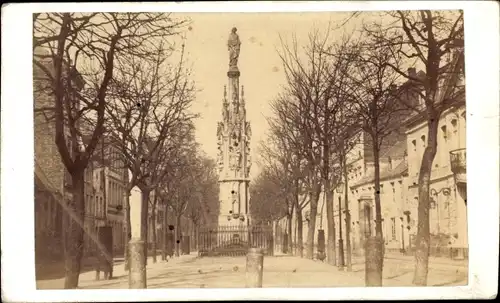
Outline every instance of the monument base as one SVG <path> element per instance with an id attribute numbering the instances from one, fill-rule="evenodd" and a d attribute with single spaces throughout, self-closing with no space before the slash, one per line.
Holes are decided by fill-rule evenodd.
<path id="1" fill-rule="evenodd" d="M 246 215 L 240 215 L 236 216 L 230 215 L 219 215 L 218 220 L 218 225 L 221 226 L 247 226 L 248 224 L 248 216 Z"/>

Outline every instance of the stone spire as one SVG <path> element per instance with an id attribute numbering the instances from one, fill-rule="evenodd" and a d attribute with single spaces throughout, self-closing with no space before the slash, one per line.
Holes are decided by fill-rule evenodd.
<path id="1" fill-rule="evenodd" d="M 218 146 L 219 180 L 220 192 L 219 190 L 220 209 L 219 224 L 228 224 L 248 222 L 248 211 L 249 155 L 249 124 L 246 120 L 246 113 L 243 88 L 241 88 L 241 98 L 240 95 L 240 83 L 239 85 L 240 72 L 238 68 L 238 62 L 240 51 L 241 42 L 237 33 L 237 29 L 233 28 L 229 36 L 227 44 L 229 53 L 228 85 L 224 89 L 224 94 L 222 115 L 222 120 L 218 125 Z"/>

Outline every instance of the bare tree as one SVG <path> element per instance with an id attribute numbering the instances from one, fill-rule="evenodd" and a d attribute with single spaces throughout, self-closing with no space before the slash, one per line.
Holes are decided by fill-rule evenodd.
<path id="1" fill-rule="evenodd" d="M 317 30 L 312 32 L 303 53 L 299 53 L 296 40 L 292 40 L 292 47 L 282 43 L 283 52 L 281 56 L 288 82 L 287 92 L 293 101 L 281 106 L 281 113 L 290 112 L 290 107 L 294 107 L 298 117 L 292 121 L 289 117 L 287 123 L 296 125 L 294 130 L 302 138 L 298 141 L 303 145 L 298 149 L 307 163 L 306 177 L 310 198 L 310 211 L 308 237 L 307 257 L 312 258 L 313 254 L 315 228 L 318 203 L 321 187 L 324 189 L 327 216 L 328 236 L 327 258 L 330 264 L 336 264 L 335 225 L 333 211 L 333 200 L 332 181 L 340 179 L 333 173 L 331 160 L 334 153 L 332 137 L 338 128 L 338 120 L 339 114 L 346 101 L 342 94 L 346 76 L 344 70 L 348 61 L 340 60 L 333 60 L 329 55 L 336 46 L 329 41 L 331 30 L 329 26 L 323 35 Z"/>
<path id="2" fill-rule="evenodd" d="M 373 45 L 377 48 L 390 46 L 392 50 L 392 57 L 388 59 L 386 64 L 402 77 L 413 83 L 420 88 L 413 91 L 423 100 L 423 106 L 419 107 L 404 102 L 426 119 L 428 129 L 427 142 L 422 159 L 418 179 L 418 227 L 416 243 L 416 263 L 413 284 L 423 286 L 427 284 L 428 264 L 430 241 L 429 210 L 429 191 L 432 166 L 437 150 L 437 134 L 440 117 L 443 111 L 458 98 L 464 96 L 465 86 L 463 81 L 458 81 L 464 79 L 464 55 L 463 51 L 464 27 L 463 11 L 438 11 L 423 10 L 414 12 L 406 11 L 385 12 L 382 19 L 391 20 L 388 25 L 377 22 L 367 23 L 363 28 L 373 39 Z M 417 75 L 408 73 L 396 62 L 402 59 L 408 60 L 407 66 L 423 66 L 425 75 L 421 78 Z"/>
<path id="3" fill-rule="evenodd" d="M 195 190 L 196 182 L 201 179 L 203 173 L 200 169 L 199 159 L 197 154 L 198 150 L 196 142 L 194 140 L 194 134 L 192 130 L 188 137 L 178 146 L 182 146 L 177 154 L 175 158 L 175 164 L 170 166 L 168 177 L 163 183 L 165 187 L 167 196 L 168 203 L 175 217 L 175 242 L 176 240 L 175 252 L 176 256 L 180 256 L 180 245 L 182 228 L 181 225 L 181 219 L 188 209 L 191 204 L 196 203 L 199 196 L 197 190 Z"/>
<path id="4" fill-rule="evenodd" d="M 213 207 L 215 194 L 215 203 L 218 203 L 217 195 L 218 191 L 216 179 L 214 172 L 215 164 L 213 160 L 205 159 L 202 160 L 198 159 L 196 154 L 197 150 L 196 144 L 191 135 L 190 140 L 184 142 L 176 157 L 170 159 L 168 172 L 163 180 L 159 185 L 162 189 L 160 194 L 161 198 L 161 203 L 165 210 L 163 221 L 162 258 L 166 260 L 167 241 L 166 243 L 167 227 L 167 210 L 171 210 L 176 218 L 175 236 L 179 240 L 181 231 L 180 218 L 184 215 L 193 221 L 195 225 L 202 220 L 209 220 L 210 207 Z M 206 187 L 211 185 L 211 189 Z"/>
<path id="5" fill-rule="evenodd" d="M 291 170 L 292 152 L 287 146 L 286 137 L 279 135 L 279 129 L 273 123 L 272 119 L 268 119 L 271 126 L 271 131 L 266 139 L 260 142 L 259 151 L 259 161 L 264 168 L 259 180 L 269 182 L 276 188 L 269 193 L 269 196 L 276 195 L 276 200 L 269 205 L 274 207 L 274 204 L 284 203 L 283 207 L 279 206 L 279 213 L 274 215 L 281 215 L 282 208 L 286 209 L 288 237 L 290 236 L 292 217 L 294 209 L 293 190 L 292 191 L 294 174 Z M 258 199 L 254 199 L 259 203 L 265 203 Z M 291 245 L 291 241 L 287 242 Z"/>
<path id="6" fill-rule="evenodd" d="M 375 260 L 367 260 L 372 255 L 366 254 L 367 262 L 375 267 L 376 276 L 367 276 L 367 284 L 382 285 L 383 255 L 383 246 L 382 219 L 380 199 L 380 152 L 388 137 L 395 135 L 401 124 L 403 115 L 397 97 L 399 91 L 395 88 L 400 81 L 400 75 L 387 65 L 392 55 L 390 47 L 373 49 L 372 45 L 357 41 L 349 47 L 345 47 L 336 55 L 338 59 L 350 62 L 349 68 L 343 70 L 350 83 L 344 90 L 346 99 L 353 105 L 353 113 L 357 119 L 359 128 L 368 135 L 366 144 L 370 144 L 372 148 L 374 167 L 374 194 L 376 222 L 375 226 L 377 243 L 375 247 L 370 248 Z"/>
<path id="7" fill-rule="evenodd" d="M 150 55 L 150 48 L 158 42 L 173 34 L 183 25 L 184 21 L 176 21 L 168 14 L 127 13 L 37 13 L 33 15 L 33 64 L 43 79 L 33 79 L 45 81 L 49 84 L 46 90 L 54 100 L 54 105 L 39 110 L 53 113 L 55 128 L 55 141 L 64 166 L 72 178 L 71 191 L 73 197 L 67 206 L 68 217 L 65 223 L 64 247 L 65 257 L 65 288 L 77 288 L 83 247 L 84 189 L 84 172 L 89 163 L 98 142 L 104 130 L 105 108 L 109 85 L 113 78 L 116 58 L 125 54 L 145 57 Z M 84 132 L 91 138 L 86 142 L 80 142 Z M 87 120 L 87 124 L 84 131 L 81 126 Z M 84 86 L 91 81 L 94 85 Z"/>
<path id="8" fill-rule="evenodd" d="M 255 223 L 262 224 L 267 224 L 281 218 L 285 213 L 285 208 L 282 201 L 283 201 L 282 189 L 275 184 L 279 182 L 274 174 L 268 168 L 264 168 L 263 170 L 256 179 L 251 189 L 251 199 L 250 208 Z"/>
<path id="9" fill-rule="evenodd" d="M 201 226 L 212 226 L 216 221 L 214 216 L 219 213 L 218 209 L 219 205 L 218 193 L 219 189 L 216 163 L 215 160 L 203 154 L 199 154 L 192 167 L 195 179 L 191 185 L 191 200 L 184 215 L 191 220 L 195 228 L 195 233 L 196 239 Z"/>
<path id="10" fill-rule="evenodd" d="M 189 78 L 189 71 L 184 68 L 184 45 L 182 45 L 179 62 L 172 67 L 171 59 L 175 48 L 172 46 L 166 50 L 161 43 L 150 60 L 133 56 L 124 57 L 117 61 L 116 75 L 111 84 L 111 90 L 109 100 L 106 107 L 109 125 L 119 145 L 127 167 L 131 174 L 131 178 L 127 188 L 128 193 L 136 185 L 141 191 L 142 202 L 141 237 L 147 243 L 147 222 L 150 194 L 162 181 L 170 170 L 171 159 L 177 157 L 180 147 L 185 140 L 190 140 L 190 134 L 193 127 L 192 122 L 196 115 L 188 111 L 194 98 L 194 87 Z M 129 223 L 130 212 L 127 206 L 126 216 Z M 126 258 L 126 268 L 128 259 Z"/>

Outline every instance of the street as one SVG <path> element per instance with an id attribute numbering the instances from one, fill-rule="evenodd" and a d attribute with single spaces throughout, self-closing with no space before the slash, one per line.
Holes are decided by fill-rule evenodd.
<path id="1" fill-rule="evenodd" d="M 147 268 L 147 288 L 240 288 L 245 287 L 245 257 L 213 257 L 199 258 L 196 253 L 172 259 L 168 262 L 160 261 L 154 265 L 150 257 Z M 353 272 L 340 271 L 335 267 L 319 261 L 310 260 L 293 256 L 264 257 L 263 287 L 364 287 L 364 259 L 360 258 L 353 259 Z M 429 266 L 429 286 L 458 286 L 467 284 L 467 263 L 459 261 L 448 261 L 444 262 L 431 258 Z M 384 286 L 411 286 L 413 274 L 414 262 L 411 257 L 387 256 L 384 262 Z M 124 270 L 123 263 L 115 264 L 113 280 L 105 280 L 95 281 L 95 272 L 87 272 L 80 275 L 79 289 L 128 289 L 128 275 Z M 64 279 L 43 280 L 37 281 L 37 288 L 42 289 L 62 289 Z"/>

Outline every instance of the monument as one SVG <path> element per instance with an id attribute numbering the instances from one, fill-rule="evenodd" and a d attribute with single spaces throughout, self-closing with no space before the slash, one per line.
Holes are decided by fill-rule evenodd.
<path id="1" fill-rule="evenodd" d="M 218 225 L 247 225 L 249 222 L 249 173 L 251 165 L 250 150 L 249 146 L 251 134 L 250 124 L 246 119 L 246 112 L 243 85 L 240 90 L 239 82 L 240 72 L 238 68 L 238 62 L 241 42 L 237 33 L 237 29 L 233 28 L 229 36 L 227 43 L 229 55 L 228 84 L 224 88 L 224 94 L 222 108 L 222 121 L 218 122 L 217 130 L 218 150 L 219 198 L 220 207 Z"/>

